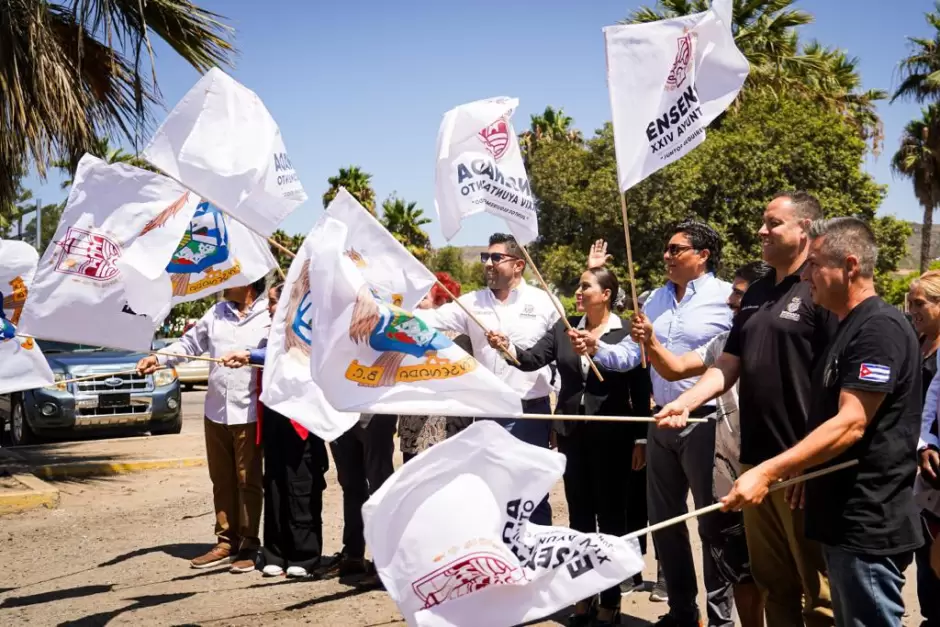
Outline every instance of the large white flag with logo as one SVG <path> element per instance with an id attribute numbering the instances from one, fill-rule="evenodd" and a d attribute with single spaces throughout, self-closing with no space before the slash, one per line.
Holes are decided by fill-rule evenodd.
<path id="1" fill-rule="evenodd" d="M 247 285 L 267 275 L 277 264 L 266 240 L 203 198 L 196 208 L 189 225 L 184 232 L 163 272 L 166 288 L 171 290 L 173 304 L 201 299 L 228 288 Z"/>
<path id="2" fill-rule="evenodd" d="M 0 394 L 42 387 L 53 383 L 54 376 L 34 339 L 27 337 L 17 337 L 17 325 L 28 296 L 32 280 L 36 270 L 39 258 L 38 252 L 27 243 L 9 240 L 0 240 Z"/>
<path id="3" fill-rule="evenodd" d="M 316 245 L 317 225 L 310 233 L 292 263 L 285 282 L 269 334 L 263 376 L 261 400 L 268 407 L 290 418 L 327 442 L 331 442 L 354 425 L 359 418 L 359 414 L 339 412 L 327 401 L 322 391 L 311 378 L 310 357 L 312 338 L 312 307 L 309 270 L 309 251 Z"/>
<path id="4" fill-rule="evenodd" d="M 644 563 L 638 542 L 596 533 L 587 534 L 560 527 L 537 526 L 527 521 L 536 505 L 561 477 L 566 463 L 562 454 L 521 442 L 496 423 L 483 421 L 423 452 L 391 476 L 363 507 L 366 540 L 382 581 L 410 626 L 430 627 L 482 625 L 497 627 L 523 624 L 551 614 L 568 605 L 616 585 L 641 571 Z"/>
<path id="5" fill-rule="evenodd" d="M 703 142 L 707 125 L 731 104 L 740 90 L 749 72 L 749 64 L 735 44 L 731 28 L 733 0 L 713 0 L 710 10 L 696 14 L 644 24 L 610 26 L 605 28 L 608 79 L 621 190 L 625 191 L 660 169 L 682 157 Z"/>
<path id="6" fill-rule="evenodd" d="M 450 241 L 461 229 L 461 221 L 469 216 L 485 211 L 504 219 L 517 240 L 524 245 L 538 237 L 537 215 L 518 140 L 510 119 L 518 103 L 518 98 L 494 98 L 472 102 L 456 107 L 445 114 L 438 134 L 435 203 L 444 235 Z"/>
<path id="7" fill-rule="evenodd" d="M 197 196 L 168 178 L 124 164 L 110 164 L 86 154 L 79 163 L 69 197 L 53 240 L 44 253 L 21 319 L 20 331 L 39 338 L 140 351 L 150 350 L 154 330 L 169 310 L 169 291 L 161 288 L 165 268 L 178 244 L 198 202 Z"/>
<path id="8" fill-rule="evenodd" d="M 314 244 L 308 248 L 311 313 L 311 375 L 336 410 L 365 413 L 506 416 L 522 413 L 520 396 L 441 333 L 431 328 L 411 313 L 437 279 L 361 207 L 345 190 L 341 190 L 310 239 Z"/>
<path id="9" fill-rule="evenodd" d="M 169 114 L 143 153 L 148 161 L 264 236 L 270 236 L 281 221 L 308 198 L 289 158 L 278 126 L 258 96 L 217 68 L 213 68 L 200 79 Z"/>

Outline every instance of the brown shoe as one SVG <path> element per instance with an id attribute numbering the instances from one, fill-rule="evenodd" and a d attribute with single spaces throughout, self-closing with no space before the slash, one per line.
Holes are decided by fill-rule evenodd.
<path id="1" fill-rule="evenodd" d="M 226 545 L 221 544 L 217 545 L 207 553 L 190 561 L 191 567 L 195 569 L 202 569 L 211 568 L 231 561 L 231 549 Z"/>
<path id="2" fill-rule="evenodd" d="M 248 573 L 254 571 L 256 568 L 257 549 L 251 550 L 245 550 L 243 549 L 236 555 L 231 565 L 230 572 L 235 574 Z"/>

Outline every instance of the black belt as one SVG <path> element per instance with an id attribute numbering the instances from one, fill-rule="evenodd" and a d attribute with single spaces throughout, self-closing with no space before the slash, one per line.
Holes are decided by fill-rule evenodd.
<path id="1" fill-rule="evenodd" d="M 702 406 L 694 410 L 690 410 L 689 417 L 698 418 L 706 417 L 714 414 L 717 410 L 717 408 L 713 406 Z M 653 412 L 654 414 L 659 412 L 663 407 L 658 405 L 654 407 Z"/>

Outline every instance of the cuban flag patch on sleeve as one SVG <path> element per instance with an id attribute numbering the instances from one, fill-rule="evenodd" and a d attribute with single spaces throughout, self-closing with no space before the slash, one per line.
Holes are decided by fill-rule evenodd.
<path id="1" fill-rule="evenodd" d="M 891 371 L 890 367 L 872 363 L 862 363 L 860 367 L 859 376 L 859 380 L 877 383 L 886 383 L 890 380 Z"/>

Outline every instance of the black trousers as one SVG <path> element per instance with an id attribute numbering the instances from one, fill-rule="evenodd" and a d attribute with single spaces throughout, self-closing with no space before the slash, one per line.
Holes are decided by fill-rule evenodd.
<path id="1" fill-rule="evenodd" d="M 564 485 L 569 514 L 569 526 L 574 530 L 586 533 L 598 532 L 619 536 L 628 532 L 627 511 L 628 480 L 630 469 L 623 464 L 624 457 L 630 459 L 634 442 L 633 434 L 628 424 L 611 422 L 586 422 L 577 424 L 569 435 L 558 437 L 559 451 L 568 457 L 564 477 Z M 620 607 L 621 593 L 618 585 L 600 592 L 600 603 L 603 608 L 615 609 Z"/>
<path id="2" fill-rule="evenodd" d="M 322 550 L 322 494 L 326 487 L 325 474 L 330 466 L 324 441 L 310 432 L 305 440 L 300 437 L 288 419 L 264 407 L 262 434 L 264 446 L 264 522 L 262 555 L 265 565 L 274 564 L 283 567 L 298 566 L 310 570 L 318 563 Z"/>
<path id="3" fill-rule="evenodd" d="M 394 437 L 398 416 L 388 415 L 375 415 L 364 429 L 359 423 L 330 444 L 336 466 L 338 478 L 343 494 L 344 526 L 343 535 L 344 555 L 353 558 L 363 558 L 365 554 L 365 544 L 362 506 L 393 472 Z"/>

